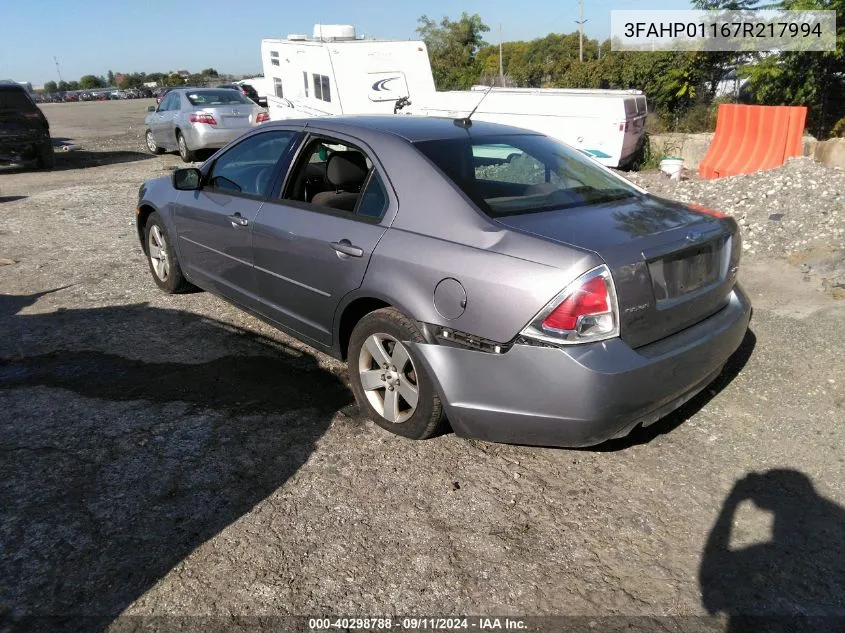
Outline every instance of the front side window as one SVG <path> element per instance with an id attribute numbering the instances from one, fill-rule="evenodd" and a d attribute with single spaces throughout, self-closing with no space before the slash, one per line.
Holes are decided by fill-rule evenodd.
<path id="1" fill-rule="evenodd" d="M 586 206 L 639 196 L 639 192 L 632 186 L 602 169 L 580 153 L 550 138 L 540 135 L 508 135 L 499 137 L 485 136 L 473 137 L 468 134 L 465 138 L 424 141 L 414 144 L 428 158 L 491 218 Z"/>
<path id="2" fill-rule="evenodd" d="M 276 164 L 287 152 L 296 136 L 296 132 L 285 130 L 274 130 L 251 136 L 227 151 L 216 160 L 208 179 L 209 186 L 215 189 L 250 195 L 264 196 L 269 193 L 272 177 Z"/>

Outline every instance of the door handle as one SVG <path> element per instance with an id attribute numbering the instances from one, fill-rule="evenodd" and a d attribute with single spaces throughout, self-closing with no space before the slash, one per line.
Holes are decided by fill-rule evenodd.
<path id="1" fill-rule="evenodd" d="M 335 251 L 339 254 L 355 257 L 362 257 L 364 252 L 362 248 L 352 245 L 348 239 L 343 239 L 337 242 L 332 242 L 331 245 Z"/>
<path id="2" fill-rule="evenodd" d="M 246 226 L 249 224 L 248 220 L 240 215 L 240 213 L 237 213 L 227 216 L 231 223 L 234 229 L 240 226 Z"/>

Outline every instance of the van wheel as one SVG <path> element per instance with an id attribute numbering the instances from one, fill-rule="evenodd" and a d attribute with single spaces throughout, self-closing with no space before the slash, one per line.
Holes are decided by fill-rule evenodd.
<path id="1" fill-rule="evenodd" d="M 161 217 L 156 211 L 149 215 L 145 228 L 145 249 L 152 276 L 159 288 L 168 294 L 179 294 L 190 290 L 194 287 L 185 279 L 165 225 Z"/>
<path id="2" fill-rule="evenodd" d="M 156 155 L 164 154 L 164 149 L 159 147 L 156 142 L 153 134 L 151 130 L 147 130 L 145 137 L 147 149 L 152 153 Z"/>
<path id="3" fill-rule="evenodd" d="M 183 161 L 190 164 L 196 160 L 196 153 L 188 148 L 184 137 L 181 132 L 177 131 L 176 136 L 179 154 Z"/>
<path id="4" fill-rule="evenodd" d="M 395 308 L 385 308 L 367 314 L 356 325 L 350 337 L 348 357 L 348 372 L 352 390 L 360 409 L 381 427 L 395 434 L 413 439 L 426 439 L 438 433 L 444 424 L 443 408 L 432 381 L 413 351 L 402 342 L 425 342 L 414 323 Z"/>

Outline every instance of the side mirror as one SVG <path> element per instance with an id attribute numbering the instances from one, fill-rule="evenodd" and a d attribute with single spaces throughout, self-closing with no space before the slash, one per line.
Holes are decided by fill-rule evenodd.
<path id="1" fill-rule="evenodd" d="M 156 110 L 156 106 L 148 106 L 147 111 L 148 112 L 155 112 Z"/>
<path id="2" fill-rule="evenodd" d="M 183 168 L 173 171 L 172 181 L 173 187 L 177 190 L 188 190 L 186 191 L 199 190 L 201 187 L 201 180 L 202 176 L 200 170 L 195 168 Z"/>

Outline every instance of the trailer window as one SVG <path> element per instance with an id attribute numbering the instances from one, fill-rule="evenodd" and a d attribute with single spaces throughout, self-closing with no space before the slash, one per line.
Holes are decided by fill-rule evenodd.
<path id="1" fill-rule="evenodd" d="M 273 77 L 274 90 L 275 96 L 279 98 L 284 98 L 283 87 L 281 78 Z"/>
<path id="2" fill-rule="evenodd" d="M 279 66 L 280 64 L 279 59 L 279 55 L 278 51 L 271 51 L 270 54 L 271 60 L 271 64 L 275 66 Z"/>
<path id="3" fill-rule="evenodd" d="M 306 71 L 303 71 L 304 91 L 304 95 L 306 98 L 309 97 L 309 86 L 308 75 Z"/>
<path id="4" fill-rule="evenodd" d="M 327 102 L 331 102 L 330 84 L 328 76 L 317 74 L 313 74 L 314 88 L 314 93 L 316 98 Z"/>
<path id="5" fill-rule="evenodd" d="M 499 217 L 578 207 L 609 202 L 639 196 L 639 192 L 624 180 L 607 171 L 577 151 L 545 136 L 524 134 L 496 137 L 484 136 L 416 142 L 415 146 L 467 195 L 483 212 L 492 217 Z"/>

